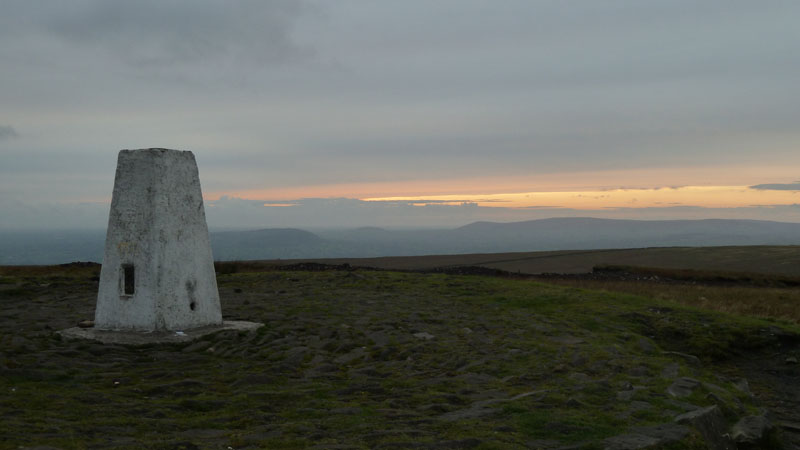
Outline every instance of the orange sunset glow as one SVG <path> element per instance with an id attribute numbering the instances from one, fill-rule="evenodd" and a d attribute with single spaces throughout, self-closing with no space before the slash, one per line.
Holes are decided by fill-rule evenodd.
<path id="1" fill-rule="evenodd" d="M 293 200 L 307 198 L 350 198 L 373 202 L 405 202 L 417 204 L 433 203 L 455 205 L 463 203 L 472 203 L 485 207 L 526 208 L 567 208 L 587 210 L 689 206 L 709 208 L 729 208 L 759 206 L 792 205 L 800 202 L 800 192 L 793 190 L 768 190 L 750 188 L 766 179 L 793 180 L 793 168 L 789 166 L 727 167 L 722 170 L 711 170 L 707 167 L 558 173 L 537 175 L 533 177 L 517 176 L 500 177 L 490 176 L 451 179 L 372 182 L 307 185 L 274 189 L 249 189 L 208 193 L 206 198 L 212 201 L 223 196 L 264 201 L 264 206 L 285 207 L 294 205 Z"/>
<path id="2" fill-rule="evenodd" d="M 683 186 L 685 187 L 646 189 L 622 189 L 575 191 L 534 192 L 491 194 L 422 196 L 414 197 L 387 197 L 365 198 L 364 201 L 405 201 L 422 203 L 429 202 L 445 202 L 452 204 L 467 202 L 486 207 L 534 208 L 542 207 L 593 210 L 612 208 L 640 208 L 682 206 L 694 206 L 710 208 L 729 208 L 753 206 L 768 206 L 792 204 L 800 202 L 800 193 L 793 191 L 774 191 L 753 189 L 747 186 Z"/>

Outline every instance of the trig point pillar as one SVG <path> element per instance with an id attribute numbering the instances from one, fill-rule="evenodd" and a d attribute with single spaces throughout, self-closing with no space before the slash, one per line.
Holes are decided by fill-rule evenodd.
<path id="1" fill-rule="evenodd" d="M 95 315 L 95 328 L 102 330 L 156 331 L 186 330 L 203 326 L 223 324 L 220 303 L 196 161 L 192 152 L 155 148 L 136 150 L 123 150 L 119 152 Z"/>

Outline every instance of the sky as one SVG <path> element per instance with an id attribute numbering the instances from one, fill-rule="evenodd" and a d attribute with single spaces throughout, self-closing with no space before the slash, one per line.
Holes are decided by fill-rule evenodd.
<path id="1" fill-rule="evenodd" d="M 328 227 L 454 227 L 478 220 L 508 221 L 573 216 L 654 219 L 740 218 L 800 222 L 800 26 L 800 1 L 686 0 L 403 0 L 143 1 L 106 0 L 4 0 L 0 22 L 0 229 L 101 228 L 106 225 L 118 150 L 157 147 L 193 150 L 198 162 L 209 224 L 211 228 Z"/>

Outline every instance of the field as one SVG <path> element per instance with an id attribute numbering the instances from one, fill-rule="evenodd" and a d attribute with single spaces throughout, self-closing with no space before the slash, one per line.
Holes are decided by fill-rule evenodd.
<path id="1" fill-rule="evenodd" d="M 730 272 L 757 272 L 765 274 L 780 275 L 800 278 L 800 246 L 730 246 L 726 247 L 661 247 L 655 248 L 529 252 L 482 254 L 410 256 L 403 257 L 311 259 L 262 261 L 266 264 L 289 264 L 309 261 L 330 264 L 347 264 L 395 270 L 417 270 L 441 267 L 476 266 L 492 268 L 514 273 L 537 274 L 546 272 L 559 273 L 580 273 L 591 272 L 593 267 L 601 265 L 613 265 Z"/>
<path id="2" fill-rule="evenodd" d="M 510 275 L 537 275 L 529 278 L 560 285 L 645 296 L 666 301 L 723 312 L 800 323 L 800 246 L 736 246 L 730 247 L 682 247 L 606 250 L 538 252 L 492 254 L 438 255 L 406 257 L 256 261 L 228 264 L 227 268 L 240 266 L 247 270 L 267 270 L 277 266 L 307 263 L 318 263 L 334 265 L 348 264 L 357 267 L 372 267 L 390 270 L 468 272 L 474 267 L 493 269 L 506 272 Z M 594 269 L 605 267 L 626 269 L 616 273 L 608 272 L 597 276 L 571 275 L 592 273 Z"/>
<path id="3" fill-rule="evenodd" d="M 708 448 L 707 438 L 695 425 L 674 423 L 675 416 L 716 404 L 726 428 L 746 416 L 758 417 L 768 406 L 785 442 L 798 442 L 799 418 L 798 365 L 800 329 L 791 323 L 715 312 L 687 306 L 657 296 L 620 294 L 504 277 L 362 270 L 304 265 L 279 269 L 258 263 L 224 263 L 217 266 L 225 319 L 260 321 L 266 325 L 253 333 L 218 333 L 189 344 L 126 346 L 64 340 L 55 332 L 93 316 L 97 266 L 0 267 L 0 415 L 0 447 L 199 449 L 203 448 L 619 448 L 643 436 L 666 448 Z M 690 390 L 675 390 L 682 382 L 691 384 Z M 772 435 L 759 445 L 775 446 Z"/>

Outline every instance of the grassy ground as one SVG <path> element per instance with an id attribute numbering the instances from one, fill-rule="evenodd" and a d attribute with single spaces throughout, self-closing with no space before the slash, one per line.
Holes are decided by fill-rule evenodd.
<path id="1" fill-rule="evenodd" d="M 306 260 L 334 264 L 348 263 L 352 265 L 375 267 L 394 270 L 416 270 L 450 266 L 482 266 L 517 273 L 535 274 L 544 272 L 563 273 L 584 273 L 599 265 L 621 265 L 711 271 L 755 272 L 796 277 L 800 277 L 800 246 L 728 246 L 724 247 L 677 247 L 655 248 L 526 252 L 489 254 L 436 255 L 400 257 L 326 259 Z M 291 264 L 302 260 L 274 260 L 261 262 L 248 262 L 252 265 Z"/>
<path id="2" fill-rule="evenodd" d="M 667 302 L 727 313 L 757 317 L 796 324 L 800 322 L 800 290 L 796 287 L 757 287 L 742 285 L 717 285 L 682 283 L 656 283 L 649 281 L 594 280 L 590 279 L 550 279 L 548 283 L 577 288 L 597 290 L 612 293 L 624 293 L 662 300 Z"/>
<path id="3" fill-rule="evenodd" d="M 0 448 L 46 445 L 61 448 L 483 448 L 556 448 L 573 444 L 583 448 L 603 448 L 602 440 L 636 427 L 668 423 L 689 405 L 704 406 L 720 402 L 742 414 L 757 411 L 756 401 L 735 386 L 738 373 L 721 373 L 715 363 L 744 352 L 777 346 L 773 323 L 683 307 L 666 300 L 488 277 L 356 271 L 230 273 L 218 276 L 225 318 L 259 321 L 266 325 L 254 333 L 220 333 L 191 344 L 132 347 L 63 340 L 54 332 L 93 316 L 97 268 L 1 268 L 0 282 Z M 684 374 L 708 383 L 686 398 L 675 399 L 665 393 L 668 385 Z M 680 355 L 661 353 L 667 350 L 691 353 L 704 361 L 700 367 Z M 694 434 L 676 448 L 705 448 Z"/>

